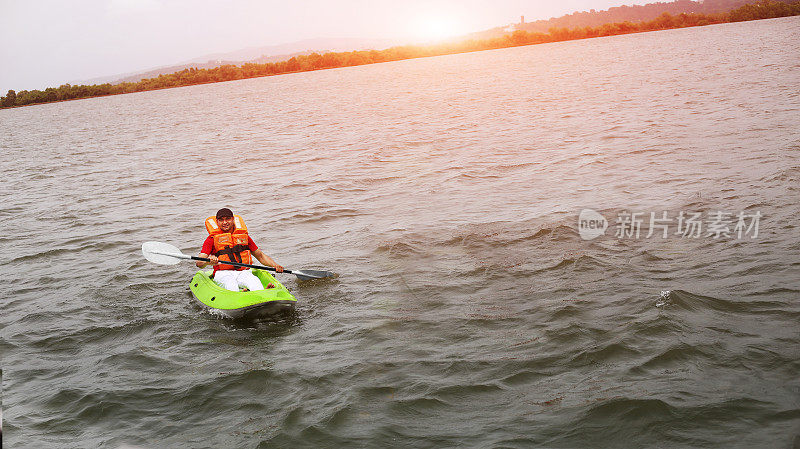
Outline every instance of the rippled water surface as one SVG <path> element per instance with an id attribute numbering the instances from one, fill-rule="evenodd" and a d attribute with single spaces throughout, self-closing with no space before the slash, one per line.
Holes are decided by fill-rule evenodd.
<path id="1" fill-rule="evenodd" d="M 4 436 L 9 447 L 270 447 L 274 446 L 475 447 L 789 447 L 800 444 L 800 126 L 800 18 L 788 18 L 532 46 L 214 84 L 0 111 L 3 233 L 2 369 Z M 165 241 L 195 255 L 205 238 L 203 219 L 224 205 L 244 216 L 257 243 L 285 267 L 331 269 L 337 279 L 308 282 L 281 277 L 299 300 L 297 314 L 276 322 L 243 323 L 219 319 L 197 308 L 187 288 L 193 265 L 154 266 L 140 256 L 142 241 Z M 616 219 L 629 212 L 677 215 L 681 212 L 761 214 L 758 235 L 689 238 L 674 234 L 616 238 Z M 588 241 L 579 236 L 578 213 L 593 208 L 610 222 L 605 235 Z"/>

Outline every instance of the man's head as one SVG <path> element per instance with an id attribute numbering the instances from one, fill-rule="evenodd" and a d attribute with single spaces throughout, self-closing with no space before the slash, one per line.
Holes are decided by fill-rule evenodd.
<path id="1" fill-rule="evenodd" d="M 219 225 L 222 232 L 228 233 L 234 231 L 234 223 L 233 214 L 231 210 L 227 208 L 221 208 L 216 214 L 216 219 Z"/>

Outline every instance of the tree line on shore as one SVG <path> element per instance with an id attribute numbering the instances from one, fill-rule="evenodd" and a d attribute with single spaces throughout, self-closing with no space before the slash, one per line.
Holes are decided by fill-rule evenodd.
<path id="1" fill-rule="evenodd" d="M 787 3 L 771 0 L 764 0 L 735 9 L 726 13 L 710 14 L 683 13 L 676 15 L 665 13 L 653 20 L 640 22 L 623 22 L 607 23 L 597 27 L 565 28 L 552 28 L 546 33 L 517 30 L 506 36 L 483 40 L 467 40 L 428 45 L 416 45 L 398 46 L 383 50 L 317 53 L 293 57 L 289 60 L 273 63 L 246 63 L 240 66 L 228 65 L 207 69 L 190 68 L 174 73 L 146 79 L 136 82 L 126 82 L 117 84 L 77 85 L 64 84 L 57 88 L 16 92 L 10 89 L 5 97 L 0 97 L 0 107 L 9 107 L 152 90 L 315 70 L 362 65 L 416 58 L 503 48 L 518 46 L 676 28 L 699 26 L 729 22 L 735 22 L 800 15 L 800 2 Z"/>
<path id="2" fill-rule="evenodd" d="M 550 28 L 573 28 L 594 27 L 609 23 L 623 22 L 627 21 L 637 23 L 651 20 L 666 12 L 672 15 L 678 15 L 682 13 L 709 14 L 725 13 L 757 0 L 673 0 L 666 4 L 662 1 L 640 5 L 634 4 L 611 7 L 606 10 L 596 11 L 592 9 L 588 11 L 579 11 L 559 17 L 522 23 L 516 27 L 529 32 L 548 32 Z"/>

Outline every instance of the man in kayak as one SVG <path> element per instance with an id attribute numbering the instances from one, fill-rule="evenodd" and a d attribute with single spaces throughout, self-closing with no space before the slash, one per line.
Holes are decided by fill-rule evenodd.
<path id="1" fill-rule="evenodd" d="M 238 291 L 240 286 L 252 291 L 265 289 L 259 279 L 247 268 L 223 264 L 227 262 L 251 263 L 251 255 L 264 265 L 274 267 L 277 273 L 283 272 L 283 267 L 261 251 L 247 233 L 247 229 L 241 217 L 235 216 L 229 208 L 223 208 L 218 211 L 214 217 L 209 217 L 206 221 L 206 228 L 209 234 L 198 257 L 209 258 L 212 262 L 197 261 L 196 265 L 201 268 L 210 264 L 214 264 L 214 272 L 211 276 L 227 290 Z M 267 288 L 275 287 L 270 283 Z"/>

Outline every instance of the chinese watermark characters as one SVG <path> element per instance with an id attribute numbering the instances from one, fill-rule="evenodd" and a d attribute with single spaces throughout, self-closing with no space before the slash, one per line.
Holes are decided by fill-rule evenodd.
<path id="1" fill-rule="evenodd" d="M 758 237 L 761 214 L 759 210 L 753 213 L 742 211 L 737 213 L 724 211 L 707 212 L 704 216 L 703 212 L 690 212 L 682 211 L 672 215 L 667 211 L 655 212 L 636 212 L 624 211 L 617 214 L 613 233 L 617 239 L 662 238 L 666 239 L 671 236 L 682 238 L 742 239 L 747 238 L 754 239 Z M 596 211 L 584 208 L 579 215 L 578 231 L 582 239 L 591 240 L 604 234 L 609 225 L 608 220 Z"/>

